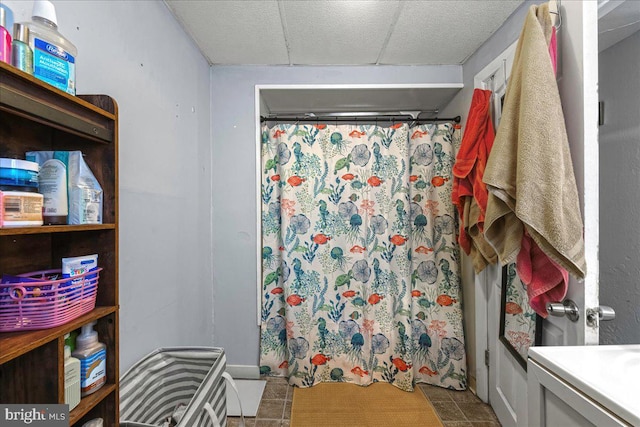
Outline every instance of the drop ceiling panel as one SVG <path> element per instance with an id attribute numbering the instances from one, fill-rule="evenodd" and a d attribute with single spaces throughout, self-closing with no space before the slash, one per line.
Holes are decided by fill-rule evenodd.
<path id="1" fill-rule="evenodd" d="M 262 114 L 291 113 L 354 112 L 377 111 L 409 111 L 442 109 L 455 95 L 461 88 L 463 84 L 453 84 L 449 87 L 401 88 L 382 88 L 360 89 L 341 88 L 327 89 L 261 89 L 261 97 L 269 111 L 263 111 Z"/>
<path id="2" fill-rule="evenodd" d="M 291 60 L 292 64 L 345 65 L 375 64 L 393 23 L 395 12 L 399 5 L 398 0 L 386 1 L 355 1 L 345 2 L 325 0 L 321 1 L 281 1 L 284 11 L 286 30 L 288 34 Z"/>
<path id="3" fill-rule="evenodd" d="M 289 64 L 284 35 L 277 0 L 254 0 L 234 1 L 228 0 L 206 1 L 165 0 L 176 17 L 193 38 L 211 64 Z"/>
<path id="4" fill-rule="evenodd" d="M 404 3 L 397 23 L 382 57 L 380 63 L 385 64 L 460 64 L 478 48 L 494 32 L 499 28 L 507 17 L 521 4 L 523 0 L 477 1 L 410 1 Z"/>

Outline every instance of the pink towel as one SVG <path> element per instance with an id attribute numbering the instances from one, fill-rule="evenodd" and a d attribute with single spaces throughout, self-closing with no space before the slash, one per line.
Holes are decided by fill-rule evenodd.
<path id="1" fill-rule="evenodd" d="M 553 68 L 554 74 L 554 75 L 557 74 L 557 41 L 556 28 L 552 26 L 551 40 L 550 38 L 549 47 L 549 52 Z"/>
<path id="2" fill-rule="evenodd" d="M 525 230 L 523 236 L 520 250 L 517 257 L 516 268 L 519 277 L 526 287 L 530 305 L 537 314 L 544 318 L 547 318 L 546 304 L 550 302 L 561 302 L 566 295 L 568 287 L 568 272 L 556 263 L 543 252 Z"/>

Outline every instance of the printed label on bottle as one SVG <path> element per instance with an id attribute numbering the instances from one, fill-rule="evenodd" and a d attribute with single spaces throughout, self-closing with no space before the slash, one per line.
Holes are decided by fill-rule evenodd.
<path id="1" fill-rule="evenodd" d="M 64 163 L 57 159 L 51 159 L 44 162 L 40 170 L 39 177 L 39 191 L 44 197 L 44 205 L 43 216 L 65 216 L 68 214 L 67 195 L 67 185 L 66 168 Z"/>
<path id="2" fill-rule="evenodd" d="M 78 381 L 76 379 L 80 377 L 79 365 L 75 364 L 71 364 L 70 366 L 65 365 L 65 385 L 71 384 Z"/>
<path id="3" fill-rule="evenodd" d="M 75 96 L 75 58 L 63 49 L 53 44 L 37 38 L 34 38 L 34 76 L 52 85 L 57 88 Z"/>
<path id="4" fill-rule="evenodd" d="M 5 194 L 3 200 L 3 213 L 2 213 L 4 221 L 42 221 L 42 198 L 38 196 L 13 196 Z"/>
<path id="5" fill-rule="evenodd" d="M 80 223 L 85 224 L 101 224 L 101 219 L 100 198 L 103 191 L 94 189 L 84 188 L 81 193 L 80 208 L 81 209 L 80 216 Z"/>
<path id="6" fill-rule="evenodd" d="M 106 349 L 101 349 L 100 351 L 86 358 L 81 360 L 81 389 L 83 394 L 96 389 L 105 383 L 106 379 Z"/>

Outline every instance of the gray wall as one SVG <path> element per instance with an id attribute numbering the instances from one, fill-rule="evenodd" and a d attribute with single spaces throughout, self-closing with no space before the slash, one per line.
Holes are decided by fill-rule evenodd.
<path id="1" fill-rule="evenodd" d="M 640 344 L 640 227 L 638 223 L 640 206 L 640 31 L 631 36 L 601 52 L 599 58 L 599 77 L 600 100 L 605 102 L 605 121 L 600 130 L 600 303 L 615 308 L 616 320 L 601 323 L 600 340 L 601 344 Z"/>
<path id="2" fill-rule="evenodd" d="M 77 46 L 77 93 L 107 93 L 119 103 L 120 133 L 120 335 L 121 373 L 146 353 L 158 347 L 174 345 L 212 344 L 213 340 L 210 228 L 211 191 L 210 108 L 209 65 L 162 2 L 138 1 L 54 1 L 61 32 Z M 14 12 L 16 22 L 30 20 L 32 1 L 4 1 Z"/>
<path id="3" fill-rule="evenodd" d="M 213 66 L 211 70 L 212 131 L 213 147 L 212 179 L 213 185 L 213 222 L 214 322 L 215 344 L 225 348 L 229 364 L 257 366 L 259 356 L 259 329 L 256 324 L 257 312 L 256 255 L 258 240 L 256 233 L 256 176 L 255 163 L 257 148 L 255 121 L 254 92 L 256 84 L 376 84 L 409 83 L 440 83 L 461 82 L 461 66 L 382 66 L 336 67 L 240 66 Z"/>
<path id="4" fill-rule="evenodd" d="M 507 48 L 518 39 L 528 10 L 531 5 L 542 3 L 542 1 L 532 1 L 528 0 L 523 3 L 505 22 L 463 65 L 464 87 L 444 109 L 441 114 L 446 117 L 453 114 L 462 116 L 463 132 L 466 121 L 474 89 L 474 77 L 479 72 Z M 477 343 L 475 334 L 476 322 L 475 302 L 476 292 L 475 277 L 470 259 L 463 254 L 462 276 L 463 312 L 468 365 L 470 380 L 470 387 L 475 389 L 475 375 L 477 364 L 475 357 Z"/>

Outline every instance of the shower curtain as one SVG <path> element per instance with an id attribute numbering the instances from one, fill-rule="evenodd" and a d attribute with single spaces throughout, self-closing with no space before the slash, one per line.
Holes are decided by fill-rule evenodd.
<path id="1" fill-rule="evenodd" d="M 456 240 L 455 211 L 451 200 L 452 170 L 459 133 L 451 123 L 414 126 L 400 124 L 384 127 L 373 125 L 300 125 L 282 124 L 262 129 L 262 294 L 260 370 L 262 374 L 287 376 L 292 385 L 308 387 L 320 382 L 348 382 L 364 385 L 379 381 L 388 382 L 409 392 L 415 383 L 427 383 L 454 389 L 466 389 L 466 362 L 463 336 L 458 247 Z"/>

